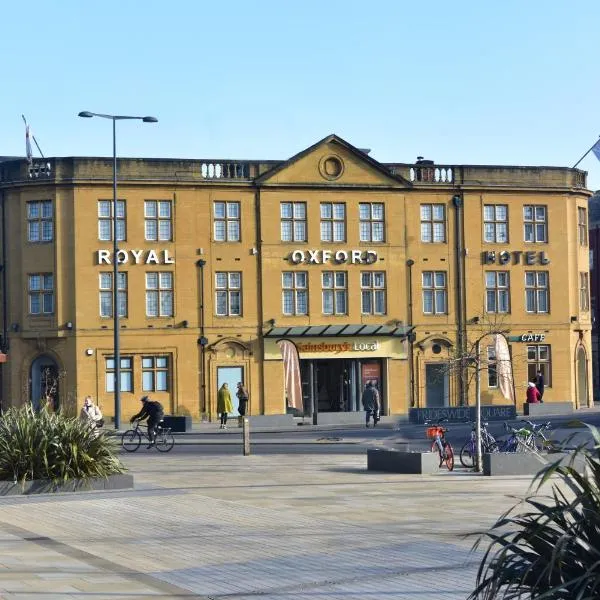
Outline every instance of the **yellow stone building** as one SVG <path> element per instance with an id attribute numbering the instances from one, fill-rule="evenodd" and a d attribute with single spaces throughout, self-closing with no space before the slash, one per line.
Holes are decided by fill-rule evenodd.
<path id="1" fill-rule="evenodd" d="M 545 376 L 545 402 L 571 402 L 577 407 L 591 404 L 590 337 L 586 180 L 584 171 L 551 167 L 444 166 L 420 159 L 414 164 L 383 164 L 333 134 L 286 161 L 120 159 L 118 163 L 118 285 L 120 322 L 122 419 L 138 410 L 140 396 L 148 394 L 162 402 L 169 413 L 211 419 L 215 418 L 217 388 L 224 382 L 247 384 L 250 415 L 317 414 L 319 422 L 356 417 L 365 383 L 374 380 L 381 393 L 383 414 L 406 415 L 411 407 L 454 406 L 474 402 L 473 371 L 460 359 L 481 339 L 481 391 L 484 404 L 508 404 L 498 389 L 493 342 L 486 332 L 501 331 L 509 341 L 514 371 L 515 401 L 520 409 L 528 380 L 540 370 Z M 114 413 L 112 160 L 74 157 L 39 161 L 9 160 L 0 161 L 2 324 L 2 347 L 7 359 L 0 367 L 3 407 L 52 395 L 57 405 L 72 411 L 87 393 L 98 399 L 107 418 Z M 298 351 L 301 399 L 287 393 L 281 341 L 290 341 Z"/>

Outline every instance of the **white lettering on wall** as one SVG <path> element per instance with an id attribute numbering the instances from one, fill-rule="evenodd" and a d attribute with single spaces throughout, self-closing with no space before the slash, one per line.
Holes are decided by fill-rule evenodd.
<path id="1" fill-rule="evenodd" d="M 303 263 L 308 264 L 323 264 L 333 262 L 340 264 L 342 263 L 361 264 L 374 264 L 378 259 L 378 255 L 376 251 L 372 250 L 364 251 L 356 249 L 348 250 L 338 250 L 334 252 L 329 250 L 313 249 L 307 250 L 293 250 L 287 259 L 292 263 L 297 264 Z"/>
<path id="2" fill-rule="evenodd" d="M 171 255 L 170 250 L 150 250 L 146 251 L 141 249 L 125 250 L 122 249 L 117 251 L 117 258 L 118 264 L 128 264 L 131 259 L 131 264 L 175 264 L 175 257 Z M 108 250 L 97 250 L 97 265 L 108 264 L 112 264 L 112 253 Z"/>

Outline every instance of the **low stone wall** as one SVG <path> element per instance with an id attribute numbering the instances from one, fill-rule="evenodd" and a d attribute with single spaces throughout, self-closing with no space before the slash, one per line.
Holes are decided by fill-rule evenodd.
<path id="1" fill-rule="evenodd" d="M 539 454 L 532 452 L 527 452 L 505 453 L 489 453 L 483 455 L 483 473 L 487 476 L 507 476 L 526 475 L 533 476 L 544 468 L 556 462 L 560 461 L 562 465 L 568 465 L 573 458 L 573 454 L 556 452 L 558 453 Z M 576 456 L 574 462 L 574 466 L 577 471 L 583 472 L 585 467 L 585 461 L 582 456 Z"/>
<path id="2" fill-rule="evenodd" d="M 572 402 L 545 402 L 541 403 L 524 403 L 523 408 L 523 414 L 527 416 L 536 417 L 540 417 L 548 415 L 568 414 L 573 412 L 573 406 Z"/>
<path id="3" fill-rule="evenodd" d="M 430 474 L 439 472 L 439 457 L 437 453 L 429 452 L 411 452 L 400 450 L 381 448 L 369 448 L 367 451 L 367 470 L 409 474 Z"/>
<path id="4" fill-rule="evenodd" d="M 95 478 L 88 480 L 75 479 L 57 485 L 48 480 L 38 480 L 28 481 L 23 484 L 10 481 L 0 481 L 0 496 L 71 492 L 131 489 L 134 487 L 134 479 L 132 475 L 126 474 L 117 474 L 102 478 Z"/>

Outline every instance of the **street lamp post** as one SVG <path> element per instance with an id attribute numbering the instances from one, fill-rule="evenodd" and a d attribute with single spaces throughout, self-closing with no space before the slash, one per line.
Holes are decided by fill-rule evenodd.
<path id="1" fill-rule="evenodd" d="M 113 315 L 114 340 L 113 344 L 114 356 L 114 419 L 115 429 L 120 429 L 121 400 L 120 395 L 120 340 L 118 294 L 118 262 L 117 255 L 118 251 L 117 234 L 117 168 L 116 145 L 116 120 L 140 120 L 146 123 L 155 123 L 159 121 L 153 116 L 132 116 L 103 114 L 86 111 L 82 111 L 77 116 L 86 118 L 97 117 L 108 119 L 112 121 L 113 146 L 113 200 L 112 207 L 113 269 L 113 305 L 112 309 Z"/>

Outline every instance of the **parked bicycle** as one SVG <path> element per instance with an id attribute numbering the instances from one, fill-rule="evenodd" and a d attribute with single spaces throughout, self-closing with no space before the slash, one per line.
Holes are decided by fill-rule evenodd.
<path id="1" fill-rule="evenodd" d="M 548 422 L 540 424 L 536 424 L 528 420 L 523 419 L 520 421 L 526 423 L 530 432 L 526 441 L 527 445 L 534 447 L 539 451 L 547 450 L 549 447 L 553 446 L 553 442 L 547 438 L 545 434 L 551 429 L 551 422 Z"/>
<path id="2" fill-rule="evenodd" d="M 439 420 L 436 424 L 432 425 L 426 421 L 424 425 L 430 425 L 426 431 L 427 438 L 433 440 L 431 448 L 431 452 L 438 452 L 439 458 L 439 468 L 445 463 L 449 471 L 452 471 L 454 467 L 454 452 L 451 443 L 446 439 L 445 434 L 449 430 L 440 423 L 444 422 L 448 420 L 444 418 Z"/>
<path id="3" fill-rule="evenodd" d="M 500 452 L 537 452 L 536 448 L 533 442 L 531 430 L 525 427 L 515 428 L 505 422 L 504 425 L 505 430 L 509 433 L 509 437 L 504 440 L 498 440 L 496 444 L 497 450 Z"/>
<path id="4" fill-rule="evenodd" d="M 476 422 L 471 421 L 472 429 L 469 440 L 464 444 L 460 451 L 459 457 L 461 463 L 464 467 L 471 468 L 474 466 L 477 449 Z M 488 423 L 483 421 L 481 424 L 481 443 L 482 453 L 498 452 L 497 441 L 487 429 Z"/>
<path id="5" fill-rule="evenodd" d="M 136 420 L 133 428 L 124 432 L 121 437 L 122 448 L 128 452 L 135 452 L 140 446 L 143 438 L 150 442 L 146 429 L 142 427 L 140 421 Z M 163 425 L 161 420 L 155 427 L 155 432 L 154 447 L 160 452 L 168 452 L 173 448 L 175 441 L 170 428 Z"/>

